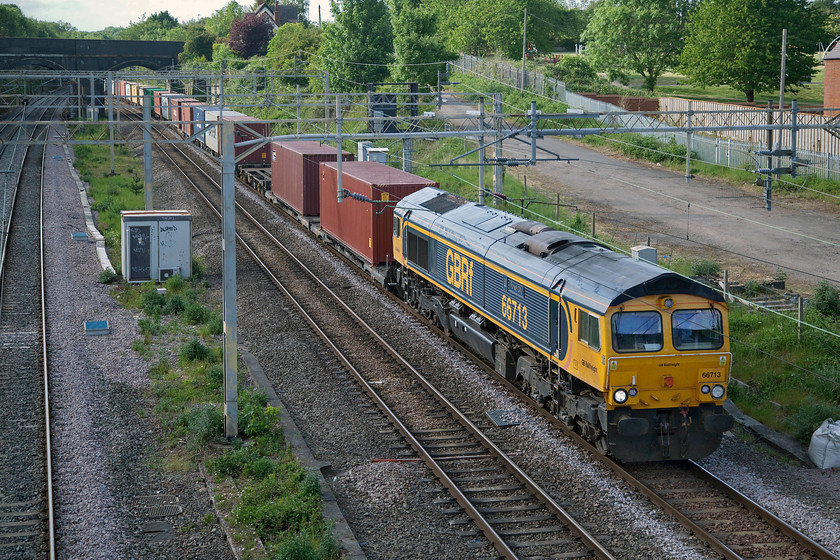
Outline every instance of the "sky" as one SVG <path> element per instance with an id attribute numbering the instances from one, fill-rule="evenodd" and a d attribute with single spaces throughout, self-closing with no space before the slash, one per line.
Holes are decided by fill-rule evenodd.
<path id="1" fill-rule="evenodd" d="M 214 12 L 226 5 L 231 0 L 48 0 L 3 0 L 3 3 L 14 3 L 21 9 L 25 16 L 44 21 L 65 21 L 81 31 L 97 31 L 109 27 L 126 27 L 141 20 L 144 14 L 148 17 L 157 12 L 167 11 L 180 22 L 211 16 Z M 322 20 L 331 20 L 329 8 L 329 0 L 310 0 L 309 20 L 318 22 L 318 6 L 321 6 Z M 238 0 L 241 5 L 253 6 L 253 0 Z"/>

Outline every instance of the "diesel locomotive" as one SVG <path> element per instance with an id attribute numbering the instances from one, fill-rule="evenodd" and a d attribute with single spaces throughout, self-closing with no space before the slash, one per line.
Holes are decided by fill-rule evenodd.
<path id="1" fill-rule="evenodd" d="M 731 363 L 726 303 L 717 291 L 651 264 L 615 252 L 598 243 L 458 197 L 431 186 L 404 197 L 394 208 L 394 283 L 407 302 L 494 364 L 497 373 L 520 387 L 545 408 L 568 423 L 603 452 L 625 462 L 698 459 L 717 449 L 723 433 L 732 427 L 734 419 L 723 411 Z"/>

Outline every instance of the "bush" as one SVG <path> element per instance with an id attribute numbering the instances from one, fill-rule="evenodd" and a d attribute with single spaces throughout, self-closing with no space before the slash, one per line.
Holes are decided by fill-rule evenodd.
<path id="1" fill-rule="evenodd" d="M 162 294 L 158 293 L 156 287 L 152 287 L 143 292 L 141 299 L 141 308 L 146 314 L 152 316 L 157 314 L 161 314 L 162 310 L 166 303 L 166 297 Z"/>
<path id="2" fill-rule="evenodd" d="M 722 271 L 721 266 L 716 262 L 704 259 L 691 261 L 691 275 L 693 276 L 716 277 L 720 275 Z"/>
<path id="3" fill-rule="evenodd" d="M 598 79 L 597 74 L 589 62 L 583 56 L 564 56 L 555 66 L 550 69 L 549 73 L 558 79 L 564 81 L 569 89 L 574 90 L 580 90 L 591 89 L 591 87 Z"/>
<path id="4" fill-rule="evenodd" d="M 167 290 L 167 293 L 176 294 L 180 293 L 184 288 L 186 286 L 186 282 L 180 274 L 176 274 L 176 275 L 169 277 L 164 284 Z"/>
<path id="5" fill-rule="evenodd" d="M 166 304 L 162 307 L 162 313 L 168 315 L 172 315 L 180 313 L 185 310 L 185 304 L 179 295 L 174 295 L 167 298 Z"/>
<path id="6" fill-rule="evenodd" d="M 201 324 L 206 322 L 209 316 L 209 311 L 201 305 L 193 302 L 186 305 L 183 316 L 186 321 L 190 324 Z"/>
<path id="7" fill-rule="evenodd" d="M 103 270 L 99 275 L 98 279 L 100 283 L 105 284 L 111 284 L 117 280 L 118 276 L 115 271 L 109 268 L 110 269 Z"/>
<path id="8" fill-rule="evenodd" d="M 181 348 L 179 355 L 182 361 L 187 363 L 197 361 L 206 361 L 210 359 L 212 355 L 211 350 L 200 342 L 198 339 L 192 339 Z"/>
<path id="9" fill-rule="evenodd" d="M 823 402 L 809 400 L 809 401 L 796 407 L 794 413 L 788 418 L 786 422 L 793 432 L 795 437 L 804 443 L 809 443 L 812 434 L 821 424 L 825 419 L 832 418 L 840 418 L 840 407 Z"/>
<path id="10" fill-rule="evenodd" d="M 840 290 L 833 286 L 829 285 L 827 281 L 821 281 L 817 287 L 809 303 L 810 306 L 819 313 L 827 317 L 835 319 L 840 318 Z"/>

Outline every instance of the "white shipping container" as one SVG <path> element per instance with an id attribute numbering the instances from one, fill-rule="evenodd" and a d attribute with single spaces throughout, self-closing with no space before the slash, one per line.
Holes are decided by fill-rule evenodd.
<path id="1" fill-rule="evenodd" d="M 172 98 L 187 97 L 183 94 L 177 93 L 165 93 L 160 95 L 160 103 L 161 119 L 166 120 L 171 120 L 170 106 Z"/>
<path id="2" fill-rule="evenodd" d="M 222 155 L 220 137 L 220 124 L 213 126 L 208 126 L 204 135 L 204 142 L 208 149 L 220 155 Z M 205 116 L 204 120 L 207 125 L 211 123 L 218 123 L 220 118 L 225 118 L 229 116 L 247 116 L 240 112 L 227 109 L 214 109 L 203 112 Z"/>

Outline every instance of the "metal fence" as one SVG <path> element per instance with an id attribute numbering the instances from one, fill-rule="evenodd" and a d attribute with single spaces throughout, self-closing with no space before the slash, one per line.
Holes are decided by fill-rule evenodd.
<path id="1" fill-rule="evenodd" d="M 463 72 L 475 74 L 515 88 L 525 89 L 539 95 L 587 112 L 607 113 L 625 111 L 621 107 L 570 92 L 563 82 L 536 72 L 526 71 L 501 61 L 461 54 L 451 65 Z M 767 165 L 754 152 L 765 147 L 758 137 L 765 133 L 758 131 L 731 131 L 715 136 L 699 133 L 691 134 L 692 157 L 703 162 L 752 171 Z M 797 174 L 831 179 L 840 181 L 840 139 L 821 129 L 799 130 L 797 140 L 797 157 L 808 164 L 798 168 Z M 766 123 L 767 111 L 737 105 L 692 101 L 692 109 L 698 111 L 737 111 L 740 125 L 745 122 Z M 624 119 L 620 114 L 611 117 L 628 126 L 655 128 L 660 122 L 650 117 L 640 119 L 637 115 Z M 661 111 L 688 111 L 689 100 L 674 98 L 660 98 Z M 672 141 L 685 146 L 689 135 L 682 132 L 645 132 L 664 141 Z M 798 122 L 818 123 L 830 120 L 821 115 L 799 112 Z M 790 158 L 780 158 L 773 167 L 790 166 Z M 781 145 L 790 146 L 790 131 L 784 131 Z M 789 121 L 790 113 L 776 110 L 774 117 L 781 115 Z M 691 122 L 697 127 L 702 123 Z"/>

